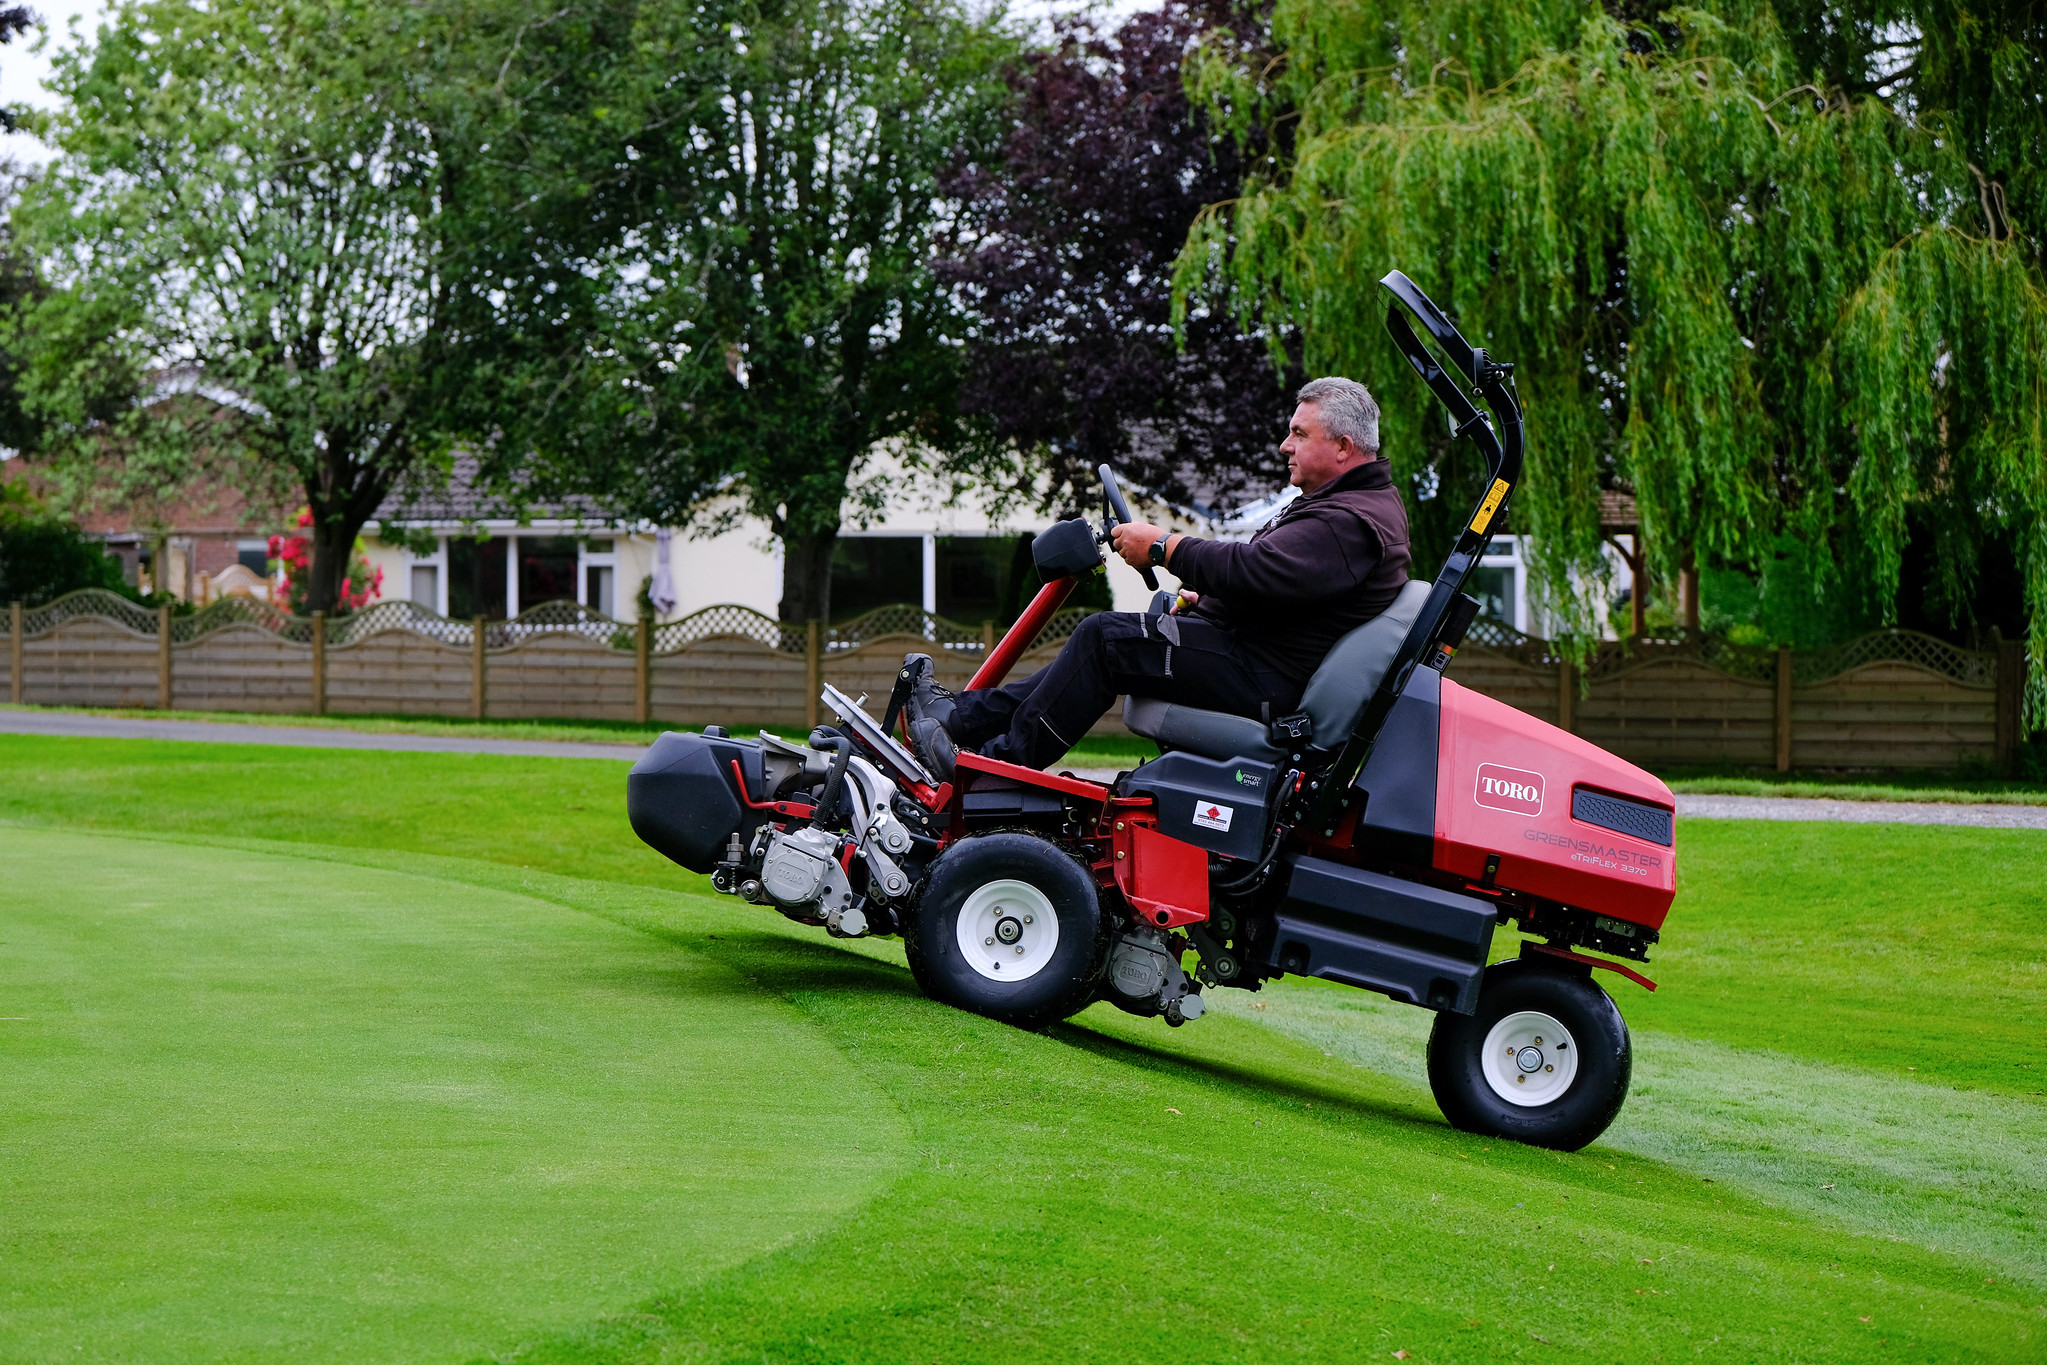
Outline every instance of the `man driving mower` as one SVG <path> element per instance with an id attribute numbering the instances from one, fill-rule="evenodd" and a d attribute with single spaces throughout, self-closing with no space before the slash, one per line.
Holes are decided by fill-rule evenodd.
<path id="1" fill-rule="evenodd" d="M 1061 758 L 1124 693 L 1269 721 L 1297 710 L 1305 684 L 1337 640 L 1387 609 L 1407 581 L 1410 558 L 1407 514 L 1379 449 L 1378 406 L 1364 386 L 1347 378 L 1317 378 L 1300 389 L 1283 450 L 1298 496 L 1245 543 L 1205 540 L 1137 521 L 1120 524 L 1113 531 L 1113 548 L 1132 568 L 1165 567 L 1182 581 L 1180 598 L 1171 614 L 1099 612 L 1082 621 L 1051 665 L 1002 687 L 953 694 L 936 683 L 928 654 L 905 659 L 915 681 L 906 705 L 909 734 L 920 755 L 941 777 L 951 777 L 959 747 L 1039 770 Z"/>

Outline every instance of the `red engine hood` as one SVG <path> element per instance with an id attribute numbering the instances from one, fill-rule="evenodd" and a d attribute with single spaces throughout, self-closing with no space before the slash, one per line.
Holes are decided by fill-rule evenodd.
<path id="1" fill-rule="evenodd" d="M 1674 848 L 1573 818 L 1573 791 L 1583 788 L 1675 811 L 1669 787 L 1652 775 L 1571 734 L 1446 679 L 1442 683 L 1434 862 L 1438 869 L 1479 881 L 1490 856 L 1499 855 L 1496 884 L 1600 914 L 1654 928 L 1661 926 L 1674 896 Z"/>

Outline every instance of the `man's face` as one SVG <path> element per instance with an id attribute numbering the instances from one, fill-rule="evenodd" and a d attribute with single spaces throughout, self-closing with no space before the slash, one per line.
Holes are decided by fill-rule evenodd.
<path id="1" fill-rule="evenodd" d="M 1288 457 L 1290 483 L 1306 492 L 1312 492 L 1358 463 L 1362 453 L 1348 439 L 1330 437 L 1316 404 L 1300 403 L 1292 416 L 1289 435 L 1281 448 Z"/>

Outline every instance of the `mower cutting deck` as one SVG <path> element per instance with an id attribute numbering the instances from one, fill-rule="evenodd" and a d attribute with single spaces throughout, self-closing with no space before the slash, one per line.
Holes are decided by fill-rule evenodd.
<path id="1" fill-rule="evenodd" d="M 1572 1150 L 1604 1132 L 1624 1102 L 1631 1068 L 1628 1028 L 1592 972 L 1608 968 L 1654 990 L 1625 960 L 1645 961 L 1674 896 L 1674 799 L 1661 781 L 1587 742 L 1458 685 L 1443 675 L 1478 606 L 1463 590 L 1520 478 L 1524 436 L 1510 369 L 1469 344 L 1405 275 L 1390 273 L 1388 326 L 1398 347 L 1488 461 L 1488 487 L 1434 582 L 1411 582 L 1384 614 L 1338 641 L 1307 686 L 1299 714 L 1267 724 L 1133 697 L 1124 718 L 1163 752 L 1109 785 L 1026 769 L 966 752 L 943 781 L 892 734 L 914 674 L 905 667 L 882 718 L 827 685 L 822 700 L 839 719 L 798 746 L 768 734 L 737 740 L 720 728 L 662 735 L 630 773 L 627 800 L 634 829 L 649 845 L 728 892 L 839 936 L 901 934 L 917 983 L 934 998 L 1027 1028 L 1052 1024 L 1102 999 L 1176 1026 L 1203 1014 L 1203 988 L 1253 989 L 1288 973 L 1339 981 L 1437 1012 L 1427 1066 L 1438 1104 L 1459 1128 Z M 1101 567 L 1100 542 L 1129 514 L 1111 471 L 1103 465 L 1104 522 L 1061 522 L 1032 547 L 1045 585 L 969 686 L 996 686 L 1082 576 Z M 1518 957 L 1487 966 L 1500 925 L 1528 934 Z M 1421 323 L 1435 349 L 1414 333 L 1403 308 Z"/>

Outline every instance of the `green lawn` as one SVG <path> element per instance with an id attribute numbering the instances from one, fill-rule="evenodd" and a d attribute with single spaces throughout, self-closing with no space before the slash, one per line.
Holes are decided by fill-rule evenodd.
<path id="1" fill-rule="evenodd" d="M 1968 778 L 1951 773 L 1857 772 L 1832 774 L 1801 772 L 1781 774 L 1687 775 L 1683 769 L 1664 774 L 1673 792 L 1697 794 L 1776 797 L 1796 797 L 1875 802 L 1922 802 L 1980 804 L 2047 805 L 2047 784 L 2027 780 Z"/>
<path id="2" fill-rule="evenodd" d="M 619 764 L 0 737 L 0 1056 L 10 1100 L 0 1111 L 0 1360 L 1025 1360 L 1534 1359 L 2019 1360 L 2047 1357 L 2047 1090 L 2034 1060 L 2047 1018 L 2047 913 L 2032 883 L 2047 833 L 1686 821 L 1679 854 L 1683 893 L 1651 970 L 1662 991 L 1612 986 L 1637 1032 L 1637 1093 L 1607 1140 L 1568 1157 L 1470 1138 L 1446 1128 L 1419 1080 L 1425 1014 L 1319 984 L 1223 994 L 1223 1009 L 1179 1032 L 1102 1007 L 1042 1036 L 1005 1029 L 920 999 L 891 944 L 837 945 L 725 898 L 637 847 L 624 825 Z"/>

